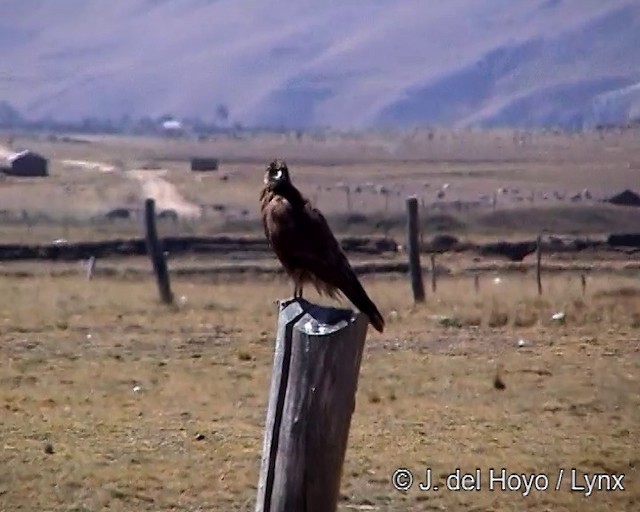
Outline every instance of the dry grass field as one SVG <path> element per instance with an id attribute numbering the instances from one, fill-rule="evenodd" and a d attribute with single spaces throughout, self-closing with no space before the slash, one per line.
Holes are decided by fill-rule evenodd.
<path id="1" fill-rule="evenodd" d="M 174 209 L 181 218 L 177 224 L 165 222 L 164 233 L 210 234 L 220 232 L 259 232 L 257 195 L 261 186 L 265 163 L 275 157 L 287 159 L 295 182 L 327 214 L 338 232 L 401 235 L 404 231 L 404 202 L 407 195 L 416 195 L 423 206 L 422 220 L 426 230 L 466 234 L 511 237 L 547 230 L 570 233 L 587 233 L 625 230 L 637 220 L 628 208 L 606 206 L 599 201 L 626 188 L 636 187 L 640 161 L 637 150 L 638 131 L 616 133 L 570 135 L 543 133 L 530 135 L 505 132 L 418 132 L 404 136 L 389 134 L 310 136 L 263 135 L 215 138 L 203 141 L 105 136 L 56 137 L 6 136 L 0 146 L 36 149 L 51 158 L 51 175 L 48 179 L 7 177 L 0 181 L 1 225 L 0 241 L 69 239 L 78 240 L 140 234 L 140 223 L 135 216 L 145 196 L 155 196 L 159 210 Z M 188 158 L 193 155 L 211 155 L 222 159 L 219 172 L 197 173 L 189 171 Z M 134 218 L 107 222 L 104 214 L 118 207 L 130 210 Z M 591 199 L 569 200 L 586 189 L 590 191 Z M 491 205 L 493 194 L 497 193 L 495 211 Z M 344 187 L 350 188 L 349 203 Z"/>
<path id="2" fill-rule="evenodd" d="M 634 511 L 640 509 L 640 278 L 637 252 L 601 260 L 598 254 L 544 260 L 567 271 L 544 274 L 544 295 L 538 297 L 534 276 L 496 263 L 480 277 L 478 292 L 467 269 L 487 263 L 461 255 L 444 255 L 437 260 L 454 272 L 440 277 L 435 295 L 427 285 L 427 302 L 414 306 L 406 275 L 363 275 L 363 282 L 389 322 L 384 334 L 368 332 L 341 487 L 340 511 L 458 510 L 463 511 Z M 95 278 L 87 281 L 78 262 L 0 262 L 0 511 L 45 511 L 250 511 L 254 507 L 273 354 L 277 299 L 288 298 L 292 288 L 282 276 L 178 273 L 183 266 L 203 266 L 226 261 L 202 256 L 169 260 L 176 307 L 161 306 L 145 257 L 100 260 Z M 374 134 L 368 137 L 223 139 L 204 142 L 105 137 L 77 141 L 16 137 L 13 144 L 36 148 L 52 158 L 52 177 L 41 179 L 4 178 L 0 183 L 4 216 L 0 221 L 0 243 L 100 239 L 140 234 L 139 218 L 109 222 L 100 217 L 112 208 L 139 208 L 146 193 L 147 171 L 166 202 L 224 206 L 217 210 L 204 208 L 204 217 L 159 223 L 160 234 L 242 232 L 260 233 L 256 202 L 264 165 L 271 157 L 289 158 L 294 178 L 329 216 L 338 233 L 388 233 L 402 240 L 404 196 L 415 193 L 422 199 L 426 236 L 443 231 L 474 239 L 518 238 L 546 228 L 552 232 L 599 234 L 617 230 L 638 231 L 638 209 L 600 205 L 596 200 L 625 188 L 637 187 L 639 134 L 567 136 L 543 134 L 522 143 L 508 133 L 421 136 L 401 140 Z M 489 469 L 549 477 L 549 490 L 490 491 Z M 583 485 L 583 474 L 624 474 L 624 491 L 571 491 L 571 469 Z M 446 476 L 456 469 L 481 472 L 481 491 L 446 491 Z M 194 152 L 221 155 L 221 170 L 208 174 L 190 173 L 185 159 Z M 488 203 L 463 209 L 448 202 L 473 202 L 499 188 L 508 188 L 494 211 Z M 392 475 L 398 467 L 415 472 L 414 487 L 405 493 L 393 488 Z M 341 182 L 364 189 L 351 195 L 352 211 L 366 216 L 360 223 L 350 222 Z M 575 203 L 554 198 L 553 191 L 576 192 L 590 188 L 594 199 Z M 429 467 L 439 491 L 420 491 L 417 485 Z M 583 295 L 577 263 L 593 265 Z M 365 190 L 367 181 L 395 192 L 388 197 Z M 115 168 L 84 167 L 68 160 L 98 162 Z M 565 470 L 561 489 L 554 490 L 559 469 Z M 445 200 L 435 197 L 447 182 Z M 326 302 L 310 293 L 310 301 Z"/>
<path id="3" fill-rule="evenodd" d="M 421 307 L 413 307 L 405 278 L 380 277 L 364 279 L 390 323 L 384 336 L 371 331 L 367 341 L 342 484 L 341 510 L 636 510 L 640 502 L 640 292 L 636 279 L 603 276 L 591 278 L 584 298 L 578 280 L 560 276 L 549 280 L 546 298 L 538 299 L 534 284 L 520 275 L 504 275 L 500 283 L 484 280 L 476 296 L 471 279 L 442 279 L 438 292 Z M 175 280 L 174 289 L 182 304 L 174 310 L 158 305 L 152 280 L 93 280 L 43 276 L 36 278 L 3 277 L 1 302 L 0 431 L 0 506 L 1 510 L 252 510 L 255 494 L 272 358 L 275 307 L 270 298 L 288 297 L 289 287 L 282 279 L 227 280 Z M 589 497 L 570 491 L 568 479 L 559 491 L 534 492 L 524 498 L 519 492 L 398 492 L 391 485 L 391 475 L 398 466 L 420 473 L 431 466 L 437 479 L 458 467 L 466 471 L 505 467 L 511 472 L 557 474 L 559 468 L 575 468 L 581 473 L 625 473 L 625 492 L 598 492 Z M 555 323 L 550 317 L 559 310 L 566 313 L 565 323 Z M 506 389 L 495 389 L 494 380 L 498 367 Z"/>

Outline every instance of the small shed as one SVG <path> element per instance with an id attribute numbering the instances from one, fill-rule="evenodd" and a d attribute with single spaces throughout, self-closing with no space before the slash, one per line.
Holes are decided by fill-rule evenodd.
<path id="1" fill-rule="evenodd" d="M 25 150 L 6 157 L 7 165 L 3 167 L 3 172 L 8 175 L 12 176 L 31 177 L 41 177 L 48 176 L 48 160 L 43 156 L 30 150 Z"/>
<path id="2" fill-rule="evenodd" d="M 190 161 L 192 171 L 214 171 L 218 170 L 219 162 L 217 158 L 209 157 L 192 157 Z"/>
<path id="3" fill-rule="evenodd" d="M 640 196 L 634 192 L 626 188 L 625 190 L 613 196 L 606 201 L 610 203 L 619 206 L 627 206 L 640 207 Z"/>

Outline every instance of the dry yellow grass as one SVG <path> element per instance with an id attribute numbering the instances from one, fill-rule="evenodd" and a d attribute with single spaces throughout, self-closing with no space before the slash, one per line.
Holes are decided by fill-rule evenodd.
<path id="1" fill-rule="evenodd" d="M 437 293 L 417 308 L 412 304 L 406 279 L 376 277 L 364 281 L 389 321 L 385 335 L 369 332 L 342 482 L 341 510 L 569 510 L 634 511 L 640 506 L 640 299 L 637 279 L 592 275 L 583 298 L 578 278 L 561 275 L 545 280 L 545 296 L 539 300 L 532 279 L 510 273 L 498 284 L 485 278 L 476 297 L 471 278 L 441 279 Z M 289 296 L 291 286 L 279 278 L 174 280 L 173 287 L 181 307 L 169 310 L 157 303 L 153 281 L 97 279 L 89 283 L 80 277 L 41 277 L 0 277 L 0 418 L 0 510 L 202 510 L 247 511 L 253 509 L 272 360 L 275 307 L 271 300 Z M 415 488 L 404 494 L 393 489 L 390 477 L 396 467 L 409 467 L 418 477 L 429 466 L 441 486 L 444 475 L 458 467 L 468 470 L 506 467 L 510 472 L 546 473 L 553 487 L 558 469 L 625 474 L 625 492 L 598 492 L 589 497 L 570 491 L 566 481 L 560 491 L 533 492 L 525 498 L 521 492 L 421 492 Z M 496 389 L 493 382 L 499 365 L 506 389 Z M 565 323 L 551 321 L 552 313 L 565 311 Z"/>

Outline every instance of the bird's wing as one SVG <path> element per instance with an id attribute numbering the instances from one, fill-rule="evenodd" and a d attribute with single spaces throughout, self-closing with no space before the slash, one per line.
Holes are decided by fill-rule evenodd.
<path id="1" fill-rule="evenodd" d="M 273 196 L 269 194 L 268 190 L 265 187 L 260 194 L 260 207 L 263 227 L 264 233 L 268 241 L 271 242 L 268 222 L 268 218 L 270 206 Z"/>
<path id="2" fill-rule="evenodd" d="M 295 219 L 293 236 L 288 246 L 290 254 L 296 265 L 309 271 L 319 279 L 329 285 L 340 288 L 345 281 L 350 279 L 353 271 L 339 243 L 335 237 L 324 215 L 317 209 L 307 202 L 304 209 L 299 213 L 299 217 Z"/>
<path id="3" fill-rule="evenodd" d="M 263 200 L 262 207 L 262 217 L 265 233 L 276 255 L 285 266 L 295 268 L 303 268 L 317 274 L 322 280 L 330 267 L 341 261 L 342 251 L 322 213 L 306 202 L 303 209 L 295 208 L 282 196 L 273 194 Z"/>

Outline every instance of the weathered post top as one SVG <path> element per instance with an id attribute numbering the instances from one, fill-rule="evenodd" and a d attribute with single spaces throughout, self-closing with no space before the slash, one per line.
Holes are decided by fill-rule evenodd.
<path id="1" fill-rule="evenodd" d="M 359 314 L 350 309 L 338 308 L 318 305 L 310 302 L 303 298 L 295 298 L 278 301 L 279 309 L 285 317 L 298 318 L 298 322 L 296 322 L 294 327 L 301 330 L 306 334 L 317 334 L 321 335 L 333 333 L 348 326 L 350 323 L 355 322 Z"/>

